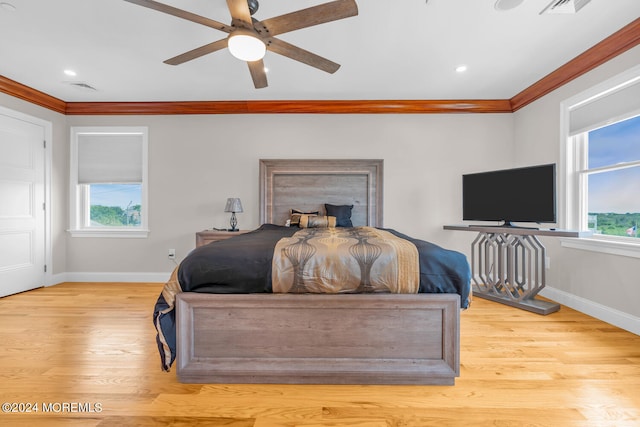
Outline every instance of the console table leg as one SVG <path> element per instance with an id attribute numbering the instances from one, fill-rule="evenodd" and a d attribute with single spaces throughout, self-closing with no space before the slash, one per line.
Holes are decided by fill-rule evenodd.
<path id="1" fill-rule="evenodd" d="M 557 303 L 540 300 L 534 297 L 545 287 L 546 249 L 535 235 L 514 235 L 506 233 L 498 233 L 480 232 L 473 242 L 471 248 L 473 287 L 474 295 L 483 298 L 502 303 L 540 314 L 546 315 L 559 310 L 561 306 Z"/>

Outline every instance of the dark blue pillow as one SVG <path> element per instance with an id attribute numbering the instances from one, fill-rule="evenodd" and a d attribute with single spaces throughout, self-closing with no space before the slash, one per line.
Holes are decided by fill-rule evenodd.
<path id="1" fill-rule="evenodd" d="M 353 205 L 337 205 L 325 204 L 326 214 L 328 216 L 332 216 L 336 217 L 336 227 L 353 227 L 351 217 Z"/>

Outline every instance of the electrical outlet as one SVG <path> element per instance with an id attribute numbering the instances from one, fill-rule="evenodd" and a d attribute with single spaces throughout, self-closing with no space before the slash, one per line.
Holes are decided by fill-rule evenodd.
<path id="1" fill-rule="evenodd" d="M 546 269 L 550 269 L 551 267 L 551 258 L 547 256 L 546 258 L 545 256 L 545 265 Z"/>
<path id="2" fill-rule="evenodd" d="M 168 258 L 171 259 L 175 259 L 176 256 L 175 249 L 168 249 Z"/>

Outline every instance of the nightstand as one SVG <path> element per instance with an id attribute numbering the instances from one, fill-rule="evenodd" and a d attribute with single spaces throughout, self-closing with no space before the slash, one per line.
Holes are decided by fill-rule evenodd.
<path id="1" fill-rule="evenodd" d="M 215 241 L 223 240 L 249 232 L 251 230 L 241 230 L 233 232 L 229 231 L 208 230 L 204 230 L 196 233 L 196 247 L 199 247 Z"/>

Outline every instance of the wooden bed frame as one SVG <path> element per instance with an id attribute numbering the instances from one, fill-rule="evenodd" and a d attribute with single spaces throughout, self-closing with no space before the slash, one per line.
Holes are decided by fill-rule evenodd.
<path id="1" fill-rule="evenodd" d="M 453 385 L 459 374 L 459 339 L 460 297 L 456 294 L 352 294 L 348 295 L 276 294 L 216 294 L 182 293 L 177 295 L 177 374 L 180 381 L 187 383 L 284 383 L 307 384 L 432 384 Z M 262 223 L 284 224 L 291 208 L 309 211 L 324 210 L 324 203 L 354 205 L 352 219 L 355 225 L 382 226 L 383 160 L 260 160 L 260 219 Z"/>

